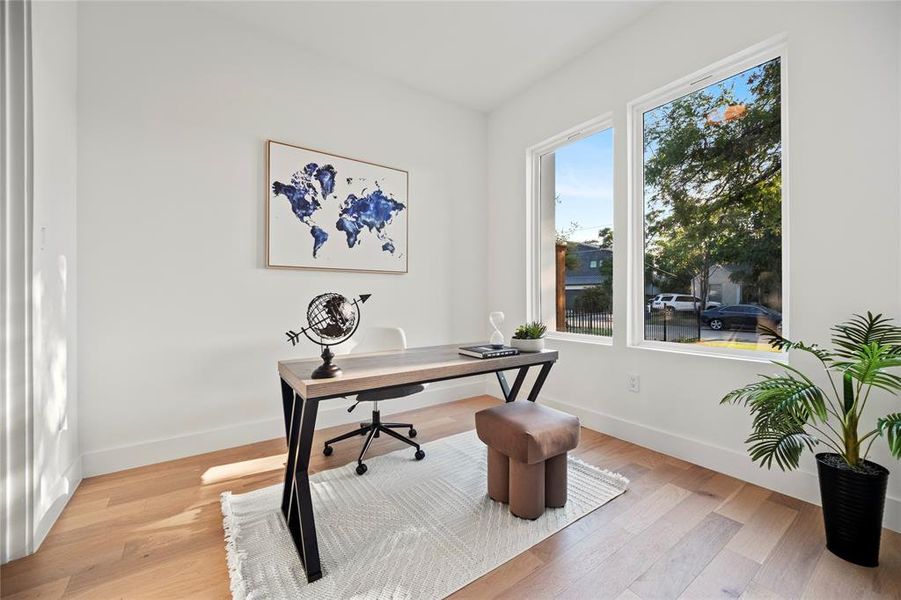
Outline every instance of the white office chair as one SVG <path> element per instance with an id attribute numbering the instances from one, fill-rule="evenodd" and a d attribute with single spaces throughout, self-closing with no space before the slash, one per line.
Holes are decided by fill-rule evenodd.
<path id="1" fill-rule="evenodd" d="M 333 451 L 332 444 L 344 440 L 365 435 L 366 439 L 358 458 L 356 470 L 358 475 L 363 475 L 367 470 L 367 466 L 362 461 L 374 438 L 380 437 L 380 433 L 384 433 L 416 448 L 415 460 L 422 460 L 426 454 L 417 443 L 398 434 L 394 429 L 408 429 L 409 438 L 414 438 L 417 434 L 413 424 L 405 423 L 381 422 L 378 401 L 403 397 L 418 393 L 425 389 L 425 385 L 415 384 L 364 392 L 357 395 L 354 404 L 348 408 L 348 412 L 353 411 L 360 402 L 374 402 L 371 421 L 361 423 L 358 428 L 326 441 L 323 450 L 324 455 L 329 456 Z M 406 349 L 406 338 L 403 330 L 399 328 L 368 328 L 362 341 L 351 348 L 350 353 L 376 352 Z"/>

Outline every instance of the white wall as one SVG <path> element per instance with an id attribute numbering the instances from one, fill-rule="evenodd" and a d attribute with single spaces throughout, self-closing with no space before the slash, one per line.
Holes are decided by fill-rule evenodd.
<path id="1" fill-rule="evenodd" d="M 236 22 L 201 4 L 80 3 L 78 60 L 79 174 L 79 398 L 85 473 L 93 474 L 283 435 L 276 361 L 315 353 L 311 345 L 291 349 L 282 332 L 302 323 L 309 298 L 324 291 L 374 294 L 363 310 L 363 325 L 396 324 L 406 329 L 411 346 L 483 338 L 487 327 L 485 250 L 476 241 L 485 239 L 487 117 L 335 63 Z M 270 270 L 264 269 L 264 141 L 267 137 L 406 169 L 410 172 L 410 263 L 406 275 Z M 435 386 L 419 403 L 469 396 L 484 389 L 482 381 Z M 322 408 L 320 425 L 347 419 L 346 402 L 331 401 Z"/>
<path id="2" fill-rule="evenodd" d="M 511 323 L 525 318 L 525 148 L 607 111 L 613 111 L 615 127 L 615 230 L 627 231 L 626 104 L 631 100 L 782 32 L 788 35 L 789 190 L 791 215 L 789 224 L 791 336 L 827 343 L 829 326 L 867 308 L 900 317 L 899 290 L 899 8 L 898 4 L 784 3 L 665 4 L 489 116 L 491 230 L 499 235 L 491 248 L 490 307 L 507 311 Z M 811 501 L 818 501 L 814 462 L 808 455 L 801 473 L 768 472 L 753 465 L 743 451 L 750 420 L 742 408 L 717 406 L 722 394 L 773 368 L 759 363 L 628 348 L 625 342 L 626 237 L 618 234 L 615 243 L 614 318 L 617 325 L 613 346 L 550 342 L 562 355 L 544 390 L 544 398 L 581 415 L 588 426 Z M 901 530 L 901 476 L 891 477 L 885 524 Z M 869 420 L 898 409 L 898 400 L 881 396 L 870 401 Z M 898 462 L 890 458 L 883 443 L 876 443 L 874 459 L 899 472 Z M 641 393 L 627 393 L 627 372 L 641 375 Z M 813 366 L 793 357 L 803 367 Z"/>
<path id="3" fill-rule="evenodd" d="M 34 548 L 38 547 L 82 478 L 78 436 L 76 374 L 76 228 L 76 51 L 77 7 L 73 2 L 33 2 L 32 7 L 34 222 L 33 247 L 33 363 L 34 385 L 33 428 Z"/>

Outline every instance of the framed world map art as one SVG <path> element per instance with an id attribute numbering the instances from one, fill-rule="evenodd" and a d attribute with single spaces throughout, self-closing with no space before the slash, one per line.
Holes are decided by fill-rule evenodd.
<path id="1" fill-rule="evenodd" d="M 408 220 L 409 210 L 408 173 L 401 170 L 270 140 L 266 144 L 266 244 L 267 266 L 274 268 L 305 268 L 403 273 L 407 272 Z"/>

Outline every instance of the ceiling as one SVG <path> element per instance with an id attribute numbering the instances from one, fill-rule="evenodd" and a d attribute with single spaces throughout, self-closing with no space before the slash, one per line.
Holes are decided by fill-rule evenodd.
<path id="1" fill-rule="evenodd" d="M 653 8 L 652 2 L 284 2 L 209 2 L 204 5 L 296 44 L 300 47 L 480 111 L 491 111 L 535 82 L 602 41 Z"/>

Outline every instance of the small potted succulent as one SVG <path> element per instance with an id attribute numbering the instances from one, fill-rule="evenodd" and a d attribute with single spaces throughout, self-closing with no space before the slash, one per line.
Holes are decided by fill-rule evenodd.
<path id="1" fill-rule="evenodd" d="M 546 325 L 538 321 L 534 321 L 519 326 L 515 331 L 511 342 L 512 346 L 523 352 L 538 352 L 544 349 L 544 336 L 546 332 Z"/>
<path id="2" fill-rule="evenodd" d="M 863 428 L 864 410 L 871 393 L 876 387 L 893 396 L 901 391 L 901 377 L 894 370 L 901 367 L 901 329 L 884 316 L 868 313 L 832 327 L 832 349 L 787 339 L 772 329 L 761 327 L 774 349 L 806 352 L 813 356 L 825 373 L 823 387 L 796 367 L 773 361 L 784 370 L 780 375 L 768 376 L 727 394 L 720 403 L 745 405 L 753 416 L 752 433 L 746 441 L 752 459 L 769 468 L 774 463 L 783 470 L 797 469 L 802 451 L 822 444 L 831 451 L 816 454 L 827 546 L 832 553 L 855 564 L 871 567 L 878 565 L 882 521 L 889 470 L 867 459 L 870 449 L 877 439 L 884 438 L 893 457 L 901 459 L 901 411 L 876 418 L 872 429 Z"/>

